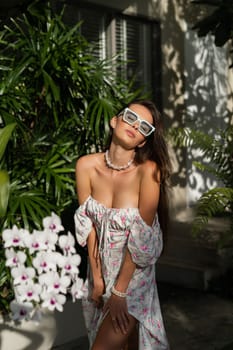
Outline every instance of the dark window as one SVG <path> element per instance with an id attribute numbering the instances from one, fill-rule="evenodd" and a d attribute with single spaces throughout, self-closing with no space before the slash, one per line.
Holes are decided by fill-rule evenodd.
<path id="1" fill-rule="evenodd" d="M 118 60 L 124 60 L 117 72 L 122 78 L 129 79 L 135 78 L 134 88 L 143 87 L 145 91 L 151 93 L 151 97 L 156 103 L 161 110 L 161 64 L 160 55 L 161 51 L 160 44 L 160 27 L 158 22 L 134 16 L 126 16 L 103 7 L 93 6 L 84 7 L 84 5 L 79 5 L 75 12 L 78 16 L 78 20 L 82 20 L 81 32 L 89 42 L 96 43 L 94 52 L 97 58 L 103 59 L 113 57 L 118 57 Z"/>

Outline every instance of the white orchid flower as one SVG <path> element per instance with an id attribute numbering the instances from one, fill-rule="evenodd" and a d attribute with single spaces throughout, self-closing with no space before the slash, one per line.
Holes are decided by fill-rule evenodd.
<path id="1" fill-rule="evenodd" d="M 37 270 L 39 275 L 40 274 L 43 272 L 46 272 L 50 270 L 55 271 L 56 271 L 57 266 L 56 265 L 56 253 L 51 252 L 41 251 L 42 252 L 38 252 L 35 258 L 33 258 L 33 265 Z"/>
<path id="2" fill-rule="evenodd" d="M 63 267 L 65 263 L 65 259 L 66 257 L 62 254 L 59 252 L 52 252 L 49 254 L 53 254 L 50 256 L 53 256 L 54 261 L 55 261 L 57 266 L 60 268 L 62 268 Z"/>
<path id="3" fill-rule="evenodd" d="M 7 260 L 6 261 L 6 266 L 12 267 L 16 267 L 23 264 L 26 260 L 26 254 L 22 251 L 16 251 L 12 248 L 5 250 L 5 255 Z"/>
<path id="4" fill-rule="evenodd" d="M 31 318 L 31 314 L 33 310 L 33 304 L 30 302 L 23 303 L 19 303 L 15 300 L 14 300 L 10 303 L 10 307 L 12 314 L 12 319 L 16 321 L 20 321 L 24 319 L 28 320 Z"/>
<path id="5" fill-rule="evenodd" d="M 44 274 L 43 274 L 39 277 L 39 281 L 42 285 L 46 285 L 48 294 L 49 293 L 52 292 L 57 293 L 61 293 L 65 294 L 67 293 L 67 289 L 71 282 L 71 278 L 68 276 L 62 275 L 64 276 L 59 276 L 59 273 L 50 271 Z"/>
<path id="6" fill-rule="evenodd" d="M 17 300 L 22 301 L 32 301 L 39 302 L 40 300 L 40 294 L 42 290 L 42 286 L 41 285 L 37 283 L 33 283 L 33 281 L 31 281 L 27 284 L 23 284 L 19 285 L 15 288 L 15 291 L 17 295 Z"/>
<path id="7" fill-rule="evenodd" d="M 73 302 L 77 299 L 78 299 L 82 298 L 83 294 L 83 289 L 84 283 L 82 279 L 80 278 L 76 278 L 76 279 L 71 288 L 71 293 Z"/>
<path id="8" fill-rule="evenodd" d="M 47 289 L 47 288 L 50 284 L 52 280 L 56 279 L 58 277 L 59 279 L 59 275 L 57 271 L 48 271 L 46 272 L 41 274 L 38 278 L 39 282 L 42 286 L 46 286 L 46 291 Z"/>
<path id="9" fill-rule="evenodd" d="M 33 230 L 32 234 L 29 235 L 24 238 L 24 240 L 25 246 L 29 248 L 30 255 L 31 254 L 32 254 L 36 251 L 46 250 L 46 246 L 45 242 L 46 238 L 44 231 L 41 231 Z"/>
<path id="10" fill-rule="evenodd" d="M 66 255 L 71 254 L 76 252 L 75 247 L 75 240 L 73 236 L 69 231 L 67 235 L 61 235 L 59 238 L 59 245 L 60 247 Z"/>
<path id="11" fill-rule="evenodd" d="M 43 300 L 45 300 L 42 303 L 42 307 L 45 307 L 52 311 L 53 311 L 56 309 L 61 312 L 63 311 L 63 305 L 65 304 L 66 300 L 66 299 L 65 295 L 61 294 L 57 294 L 53 292 L 48 293 L 46 292 L 45 292 L 41 294 Z"/>
<path id="12" fill-rule="evenodd" d="M 2 234 L 3 239 L 5 243 L 4 242 L 4 246 L 5 248 L 14 247 L 24 247 L 24 237 L 29 235 L 29 233 L 28 231 L 24 229 L 19 229 L 15 224 L 12 229 L 5 229 Z"/>
<path id="13" fill-rule="evenodd" d="M 51 232 L 51 230 L 47 229 L 45 229 L 44 232 L 45 237 L 45 241 L 46 249 L 48 250 L 55 251 L 56 249 L 56 244 L 58 240 L 58 236 L 57 233 Z"/>
<path id="14" fill-rule="evenodd" d="M 14 285 L 20 284 L 23 283 L 27 283 L 32 279 L 35 277 L 35 269 L 32 267 L 26 267 L 23 265 L 20 266 L 12 268 L 11 273 L 14 280 Z"/>
<path id="15" fill-rule="evenodd" d="M 10 229 L 4 230 L 2 235 L 4 243 L 6 259 L 6 266 L 11 269 L 15 299 L 11 304 L 13 319 L 19 321 L 23 319 L 31 319 L 40 320 L 43 308 L 47 308 L 52 311 L 54 310 L 63 311 L 63 306 L 66 301 L 66 297 L 70 292 L 74 301 L 82 297 L 84 290 L 84 283 L 82 279 L 78 278 L 79 271 L 78 267 L 81 261 L 81 257 L 76 253 L 74 236 L 70 232 L 63 234 L 59 237 L 58 233 L 64 230 L 60 217 L 53 213 L 50 216 L 43 219 L 43 228 L 41 231 L 33 230 L 31 234 L 27 229 L 20 229 L 15 225 Z"/>
<path id="16" fill-rule="evenodd" d="M 51 215 L 52 216 L 46 217 L 43 219 L 43 225 L 44 229 L 47 229 L 54 233 L 57 233 L 64 230 L 64 228 L 61 223 L 61 220 L 59 216 L 52 212 Z"/>
<path id="17" fill-rule="evenodd" d="M 50 279 L 50 276 L 58 274 L 56 271 L 48 271 L 46 272 L 45 272 L 41 274 L 38 276 L 38 280 L 41 286 L 45 286 L 47 287 L 49 279 Z"/>
<path id="18" fill-rule="evenodd" d="M 63 271 L 63 273 L 67 274 L 71 274 L 71 275 L 80 273 L 78 267 L 81 261 L 81 257 L 77 254 L 70 256 L 64 256 L 63 259 L 61 267 Z"/>

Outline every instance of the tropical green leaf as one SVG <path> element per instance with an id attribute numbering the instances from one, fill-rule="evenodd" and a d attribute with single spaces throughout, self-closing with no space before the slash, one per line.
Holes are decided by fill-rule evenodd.
<path id="1" fill-rule="evenodd" d="M 210 219 L 220 215 L 228 215 L 230 222 L 229 232 L 223 235 L 219 243 L 220 244 L 226 244 L 233 239 L 233 160 L 232 156 L 233 144 L 233 126 L 231 125 L 224 130 L 219 130 L 214 136 L 189 128 L 172 129 L 170 135 L 175 143 L 179 147 L 188 147 L 193 150 L 200 150 L 202 153 L 202 160 L 198 161 L 194 160 L 193 163 L 200 171 L 214 175 L 216 179 L 221 181 L 224 187 L 217 187 L 206 191 L 197 202 L 195 206 L 195 216 L 193 224 L 192 231 L 195 235 L 201 232 L 208 223 Z"/>
<path id="2" fill-rule="evenodd" d="M 43 74 L 45 82 L 45 85 L 46 89 L 50 88 L 53 94 L 54 99 L 55 101 L 59 101 L 60 97 L 60 91 L 59 86 L 57 86 L 52 77 L 44 70 L 43 69 Z"/>
<path id="3" fill-rule="evenodd" d="M 209 219 L 214 217 L 217 215 L 225 213 L 227 215 L 232 218 L 233 214 L 233 209 L 232 205 L 233 201 L 233 188 L 225 188 L 219 187 L 210 190 L 204 193 L 198 201 L 196 208 L 196 215 L 194 219 L 193 228 L 192 226 L 193 233 L 197 234 L 202 231 L 203 227 L 208 223 Z"/>
<path id="4" fill-rule="evenodd" d="M 0 160 L 1 160 L 3 156 L 8 142 L 14 129 L 16 125 L 17 124 L 13 123 L 8 125 L 3 128 L 0 129 Z"/>
<path id="5" fill-rule="evenodd" d="M 30 190 L 26 191 L 22 189 L 21 192 L 19 190 L 10 197 L 9 204 L 9 208 L 10 214 L 7 219 L 7 226 L 13 226 L 13 224 L 18 223 L 28 228 L 35 226 L 38 228 L 40 227 L 43 217 L 49 215 L 53 208 L 53 204 L 48 201 L 48 198 L 45 197 L 44 193 L 38 190 Z"/>
<path id="6" fill-rule="evenodd" d="M 7 208 L 8 204 L 9 195 L 10 187 L 10 182 L 8 173 L 4 170 L 0 170 L 0 218 L 3 218 L 6 213 Z"/>
<path id="7" fill-rule="evenodd" d="M 199 169 L 199 170 L 203 172 L 207 172 L 214 175 L 214 176 L 218 177 L 218 170 L 212 166 L 211 166 L 208 164 L 204 164 L 200 162 L 194 161 L 193 162 L 194 166 Z"/>

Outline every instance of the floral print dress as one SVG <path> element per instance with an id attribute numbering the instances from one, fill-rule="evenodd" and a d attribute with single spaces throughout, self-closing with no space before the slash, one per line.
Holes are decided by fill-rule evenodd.
<path id="1" fill-rule="evenodd" d="M 155 278 L 155 263 L 161 253 L 162 247 L 162 234 L 156 214 L 152 227 L 148 226 L 141 217 L 138 208 L 108 208 L 94 199 L 91 195 L 77 210 L 74 217 L 75 221 L 76 235 L 78 241 L 80 245 L 85 246 L 89 234 L 94 224 L 98 236 L 99 244 L 99 250 L 106 290 L 103 296 L 104 302 L 108 299 L 111 293 L 111 289 L 117 279 L 127 246 L 131 254 L 133 260 L 137 265 L 137 267 L 127 289 L 127 302 L 128 312 L 138 320 L 139 324 L 139 350 L 168 350 L 169 346 L 167 340 L 163 323 Z M 89 297 L 92 285 L 92 277 L 88 269 L 88 277 L 85 284 L 83 303 L 83 311 L 89 339 L 91 345 L 95 339 L 96 333 L 103 319 L 103 315 L 101 309 L 96 308 L 94 302 L 91 301 Z"/>

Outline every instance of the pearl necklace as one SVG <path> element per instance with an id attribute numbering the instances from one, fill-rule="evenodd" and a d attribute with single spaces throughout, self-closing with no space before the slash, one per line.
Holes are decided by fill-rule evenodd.
<path id="1" fill-rule="evenodd" d="M 104 155 L 105 156 L 105 160 L 108 167 L 115 170 L 119 171 L 124 170 L 130 167 L 134 160 L 135 154 L 134 154 L 132 159 L 130 159 L 126 165 L 120 166 L 114 165 L 111 161 L 109 157 L 109 150 L 107 150 Z"/>

